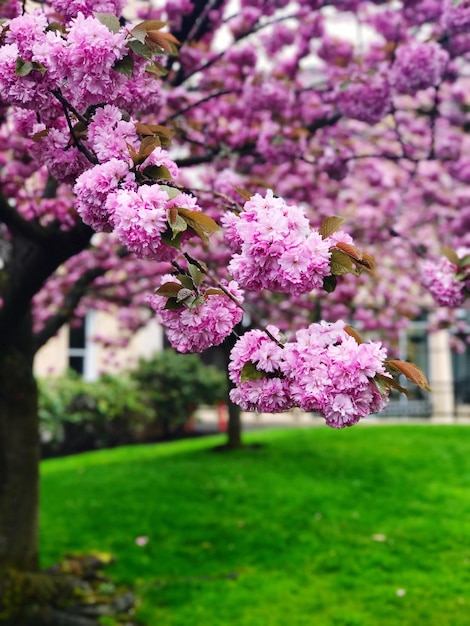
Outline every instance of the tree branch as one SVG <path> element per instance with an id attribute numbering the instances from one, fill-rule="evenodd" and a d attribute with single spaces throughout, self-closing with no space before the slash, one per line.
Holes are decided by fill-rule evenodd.
<path id="1" fill-rule="evenodd" d="M 85 294 L 90 284 L 97 278 L 107 271 L 101 267 L 95 267 L 86 271 L 75 283 L 67 295 L 60 310 L 54 315 L 49 318 L 43 328 L 39 332 L 34 335 L 34 350 L 35 352 L 44 345 L 51 338 L 56 334 L 61 327 L 72 319 L 73 314 L 81 299 Z"/>
<path id="2" fill-rule="evenodd" d="M 0 192 L 0 222 L 4 223 L 13 235 L 19 235 L 37 243 L 42 244 L 45 242 L 47 235 L 47 231 L 36 221 L 30 221 L 25 219 L 18 213 L 17 209 L 11 206 L 4 195 Z"/>
<path id="3" fill-rule="evenodd" d="M 76 148 L 86 157 L 88 161 L 94 165 L 98 165 L 99 161 L 95 155 L 79 141 L 75 133 L 70 117 L 70 112 L 72 112 L 78 120 L 85 124 L 87 124 L 86 120 L 62 95 L 59 89 L 55 90 L 52 90 L 52 94 L 58 99 L 62 106 L 68 127 L 72 140 Z"/>
<path id="4" fill-rule="evenodd" d="M 236 91 L 227 90 L 214 93 L 209 95 L 197 101 L 174 113 L 161 122 L 160 123 L 165 126 L 168 122 L 186 113 L 192 109 L 198 106 L 215 98 L 225 95 L 233 93 L 237 93 Z"/>
<path id="5" fill-rule="evenodd" d="M 7 342 L 13 330 L 29 309 L 31 300 L 40 290 L 49 277 L 66 261 L 88 247 L 93 234 L 93 230 L 80 221 L 72 230 L 66 231 L 55 230 L 47 234 L 43 241 L 36 241 L 19 234 L 12 238 L 11 253 L 8 259 L 6 269 L 8 277 L 2 296 L 4 300 L 3 305 L 0 309 L 0 340 Z"/>

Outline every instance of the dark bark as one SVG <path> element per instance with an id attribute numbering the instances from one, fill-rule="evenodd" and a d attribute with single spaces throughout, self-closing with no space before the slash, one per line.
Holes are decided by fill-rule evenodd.
<path id="1" fill-rule="evenodd" d="M 2 261 L 3 265 L 0 269 L 0 296 L 3 300 L 0 310 L 0 580 L 2 569 L 11 568 L 32 571 L 38 569 L 38 480 L 39 458 L 38 397 L 33 371 L 34 348 L 31 308 L 32 298 L 61 264 L 88 246 L 92 230 L 80 223 L 73 230 L 64 232 L 53 226 L 32 233 L 23 228 L 23 224 L 11 218 L 8 205 L 4 203 L 0 206 L 0 219 L 8 228 L 10 235 L 7 246 L 3 246 Z"/>
<path id="2" fill-rule="evenodd" d="M 227 436 L 227 447 L 232 448 L 238 448 L 243 445 L 242 438 L 242 430 L 241 411 L 240 407 L 232 402 L 228 398 L 228 413 Z"/>
<path id="3" fill-rule="evenodd" d="M 37 397 L 37 389 L 32 372 L 33 358 L 31 314 L 25 314 L 12 328 L 8 337 L 4 337 L 0 345 L 0 569 L 10 567 L 25 570 L 36 570 L 38 566 L 38 532 L 37 527 L 38 505 L 38 476 L 39 452 Z"/>
<path id="4" fill-rule="evenodd" d="M 242 429 L 241 410 L 239 406 L 233 403 L 227 394 L 228 415 L 227 432 L 227 441 L 225 447 L 230 448 L 237 448 L 242 447 Z M 227 375 L 229 390 L 234 387 L 234 386 L 228 377 L 228 369 L 230 353 L 235 343 L 235 337 L 229 336 L 222 345 L 225 363 L 225 368 Z"/>

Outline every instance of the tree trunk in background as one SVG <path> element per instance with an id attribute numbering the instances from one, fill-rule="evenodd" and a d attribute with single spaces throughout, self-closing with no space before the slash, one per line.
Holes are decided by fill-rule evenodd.
<path id="1" fill-rule="evenodd" d="M 226 447 L 231 448 L 238 448 L 242 446 L 242 430 L 241 411 L 240 407 L 232 402 L 227 393 L 228 420 L 227 429 L 227 440 Z M 235 337 L 229 336 L 222 345 L 225 362 L 225 370 L 227 373 L 227 377 L 229 390 L 233 388 L 233 384 L 228 377 L 228 369 L 230 353 L 235 343 Z"/>
<path id="2" fill-rule="evenodd" d="M 33 355 L 31 314 L 27 313 L 12 329 L 10 336 L 0 338 L 0 570 L 10 567 L 22 570 L 35 571 L 38 567 L 38 498 L 39 470 L 38 405 L 37 387 L 33 375 Z"/>
<path id="3" fill-rule="evenodd" d="M 242 431 L 241 410 L 239 406 L 231 402 L 228 397 L 228 406 L 227 443 L 227 447 L 232 448 L 242 447 Z"/>

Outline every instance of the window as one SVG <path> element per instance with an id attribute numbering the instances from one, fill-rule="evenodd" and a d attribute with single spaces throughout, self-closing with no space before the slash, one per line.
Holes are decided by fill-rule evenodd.
<path id="1" fill-rule="evenodd" d="M 96 345 L 91 339 L 95 331 L 95 311 L 88 311 L 84 319 L 69 327 L 68 367 L 83 376 L 85 380 L 96 380 L 97 376 Z"/>

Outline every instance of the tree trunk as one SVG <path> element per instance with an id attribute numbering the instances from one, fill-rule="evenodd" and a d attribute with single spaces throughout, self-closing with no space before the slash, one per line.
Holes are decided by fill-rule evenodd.
<path id="1" fill-rule="evenodd" d="M 242 446 L 242 431 L 241 410 L 239 406 L 232 403 L 228 398 L 228 406 L 227 443 L 227 447 L 232 448 L 237 448 Z"/>
<path id="2" fill-rule="evenodd" d="M 32 324 L 30 313 L 14 324 L 8 337 L 0 337 L 0 570 L 11 567 L 22 570 L 35 571 L 38 567 L 38 493 L 39 475 L 38 398 L 37 389 L 33 374 Z"/>
<path id="3" fill-rule="evenodd" d="M 242 446 L 242 431 L 241 410 L 239 406 L 233 403 L 227 394 L 228 417 L 227 432 L 227 439 L 226 448 L 238 448 Z M 222 345 L 225 362 L 225 371 L 227 372 L 228 386 L 229 390 L 234 386 L 228 377 L 228 369 L 230 354 L 235 342 L 234 338 L 230 335 Z"/>

